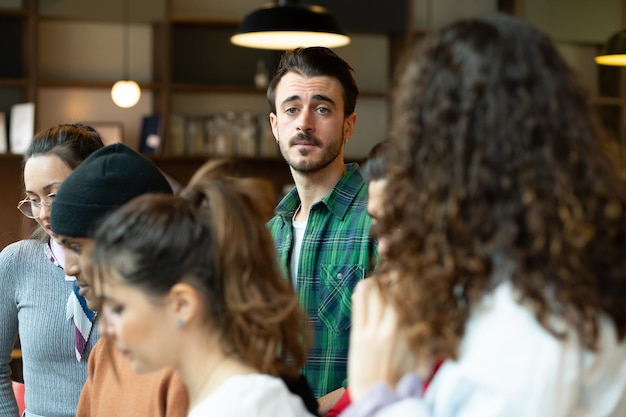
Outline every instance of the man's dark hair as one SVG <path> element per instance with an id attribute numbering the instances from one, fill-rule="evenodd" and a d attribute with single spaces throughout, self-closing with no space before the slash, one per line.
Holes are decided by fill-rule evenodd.
<path id="1" fill-rule="evenodd" d="M 309 77 L 320 76 L 327 76 L 336 78 L 343 87 L 344 109 L 344 117 L 352 114 L 355 110 L 357 98 L 359 91 L 355 80 L 353 76 L 354 71 L 348 63 L 338 56 L 330 49 L 323 47 L 311 47 L 307 48 L 297 48 L 291 51 L 285 52 L 281 59 L 276 73 L 270 83 L 267 92 L 267 97 L 272 114 L 276 112 L 276 102 L 275 91 L 278 84 L 284 75 L 290 72 Z"/>

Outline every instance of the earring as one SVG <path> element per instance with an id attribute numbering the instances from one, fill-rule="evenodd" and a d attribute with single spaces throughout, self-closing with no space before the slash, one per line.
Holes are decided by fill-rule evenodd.
<path id="1" fill-rule="evenodd" d="M 180 318 L 178 318 L 176 322 L 176 324 L 178 328 L 182 328 L 184 327 L 186 323 L 185 323 L 184 319 Z"/>

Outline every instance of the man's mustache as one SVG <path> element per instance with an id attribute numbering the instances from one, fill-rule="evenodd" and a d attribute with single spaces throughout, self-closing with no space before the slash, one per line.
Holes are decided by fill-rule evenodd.
<path id="1" fill-rule="evenodd" d="M 310 145 L 313 145 L 321 148 L 322 144 L 321 142 L 318 138 L 311 134 L 303 132 L 301 132 L 292 137 L 289 141 L 289 146 L 293 146 L 300 142 L 305 142 Z"/>

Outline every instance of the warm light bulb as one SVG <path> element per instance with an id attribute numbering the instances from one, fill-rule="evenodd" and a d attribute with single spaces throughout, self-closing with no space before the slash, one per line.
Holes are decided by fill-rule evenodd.
<path id="1" fill-rule="evenodd" d="M 595 57 L 595 62 L 601 65 L 622 66 L 626 66 L 626 54 L 608 54 Z"/>
<path id="2" fill-rule="evenodd" d="M 114 84 L 111 90 L 111 96 L 114 103 L 118 106 L 122 108 L 129 108 L 134 106 L 139 100 L 141 95 L 141 91 L 139 85 L 135 81 L 127 80 L 121 80 Z"/>
<path id="3" fill-rule="evenodd" d="M 231 36 L 231 43 L 241 46 L 261 49 L 290 50 L 298 47 L 321 46 L 329 48 L 334 48 L 344 46 L 350 43 L 350 37 L 341 34 L 306 31 L 265 31 L 259 32 L 242 33 Z"/>

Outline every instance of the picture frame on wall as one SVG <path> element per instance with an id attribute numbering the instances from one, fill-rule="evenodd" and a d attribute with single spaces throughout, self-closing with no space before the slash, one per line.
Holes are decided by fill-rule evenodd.
<path id="1" fill-rule="evenodd" d="M 23 154 L 28 147 L 35 133 L 35 104 L 31 102 L 26 103 L 22 103 L 11 105 L 11 113 L 9 131 L 9 147 L 12 153 L 17 154 Z"/>
<path id="2" fill-rule="evenodd" d="M 100 121 L 92 122 L 86 121 L 88 122 L 81 122 L 84 124 L 90 126 L 96 130 L 99 134 L 105 145 L 109 145 L 115 143 L 124 143 L 124 127 L 122 122 L 104 122 Z"/>
<path id="3" fill-rule="evenodd" d="M 7 130 L 6 117 L 4 112 L 0 112 L 0 153 L 6 153 L 8 150 L 8 143 Z"/>

